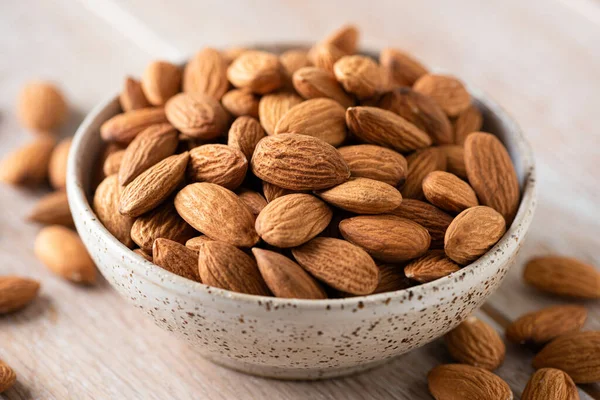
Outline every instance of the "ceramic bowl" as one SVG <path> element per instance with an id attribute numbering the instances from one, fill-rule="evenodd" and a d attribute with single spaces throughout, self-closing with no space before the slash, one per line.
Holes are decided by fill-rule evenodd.
<path id="1" fill-rule="evenodd" d="M 522 200 L 515 220 L 502 239 L 488 252 L 474 263 L 444 278 L 405 290 L 345 299 L 313 300 L 283 299 L 242 294 L 207 286 L 175 275 L 143 259 L 116 240 L 98 220 L 90 205 L 92 172 L 103 147 L 99 133 L 100 124 L 121 111 L 116 95 L 98 105 L 86 118 L 75 135 L 68 165 L 68 197 L 77 230 L 102 274 L 119 293 L 143 313 L 149 316 L 161 327 L 186 340 L 205 357 L 219 364 L 251 374 L 282 379 L 316 379 L 340 376 L 368 369 L 436 339 L 454 327 L 481 305 L 500 285 L 512 264 L 530 225 L 535 207 L 534 161 L 530 147 L 518 126 L 499 105 L 474 88 L 470 88 L 485 119 L 484 130 L 495 133 L 505 144 L 514 162 L 522 190 Z"/>

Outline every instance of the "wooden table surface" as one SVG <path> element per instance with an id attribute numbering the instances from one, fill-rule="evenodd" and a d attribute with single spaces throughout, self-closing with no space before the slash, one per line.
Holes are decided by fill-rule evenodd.
<path id="1" fill-rule="evenodd" d="M 498 329 L 521 314 L 557 302 L 526 287 L 520 279 L 524 260 L 533 255 L 555 253 L 575 256 L 600 266 L 600 181 L 597 171 L 600 160 L 598 117 L 600 109 L 600 2 L 596 0 L 500 0 L 412 1 L 265 1 L 251 2 L 131 0 L 28 0 L 4 2 L 0 9 L 0 157 L 31 137 L 19 126 L 14 115 L 16 95 L 23 82 L 33 78 L 46 78 L 61 83 L 75 111 L 64 134 L 70 134 L 95 103 L 118 90 L 125 74 L 139 75 L 148 61 L 158 58 L 179 60 L 206 45 L 216 46 L 271 41 L 313 41 L 349 20 L 362 27 L 364 47 L 394 46 L 410 51 L 430 65 L 443 67 L 491 94 L 517 119 L 534 147 L 538 168 L 539 206 L 528 238 L 516 265 L 501 288 L 479 313 Z M 51 275 L 32 255 L 33 240 L 39 227 L 22 222 L 40 193 L 4 187 L 0 188 L 0 274 L 12 273 L 35 277 L 43 282 L 41 297 L 23 311 L 0 319 L 0 356 L 14 368 L 19 378 L 15 387 L 3 395 L 8 399 L 258 399 L 262 398 L 291 399 L 427 399 L 426 374 L 435 365 L 450 360 L 440 340 L 401 357 L 376 370 L 351 377 L 319 382 L 282 382 L 251 377 L 213 365 L 126 304 L 104 281 L 92 289 L 73 286 Z M 507 381 L 518 398 L 532 372 L 530 352 L 509 344 L 507 359 L 497 373 Z M 589 303 L 588 329 L 600 329 L 600 305 Z M 585 385 L 580 389 L 581 398 L 600 398 L 597 385 Z"/>

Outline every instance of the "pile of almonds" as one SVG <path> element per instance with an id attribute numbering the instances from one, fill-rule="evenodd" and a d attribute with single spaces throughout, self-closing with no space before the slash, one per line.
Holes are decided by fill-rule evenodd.
<path id="1" fill-rule="evenodd" d="M 396 290 L 441 278 L 480 258 L 502 237 L 515 216 L 521 198 L 516 173 L 506 149 L 493 134 L 480 132 L 484 119 L 464 85 L 454 77 L 432 73 L 406 53 L 391 49 L 382 50 L 379 61 L 357 53 L 358 30 L 346 25 L 308 50 L 292 49 L 279 55 L 263 51 L 236 48 L 221 52 L 207 47 L 196 54 L 183 68 L 164 61 L 150 62 L 139 81 L 127 77 L 120 99 L 123 112 L 104 122 L 99 132 L 108 145 L 100 161 L 93 207 L 104 226 L 127 247 L 166 270 L 211 286 L 249 294 L 312 299 L 361 295 Z"/>

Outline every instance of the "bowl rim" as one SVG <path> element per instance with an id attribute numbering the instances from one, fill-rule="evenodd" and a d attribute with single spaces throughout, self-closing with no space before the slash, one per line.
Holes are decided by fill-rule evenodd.
<path id="1" fill-rule="evenodd" d="M 412 292 L 410 298 L 418 299 L 436 298 L 432 294 L 452 284 L 456 277 L 488 264 L 487 268 L 495 268 L 493 264 L 487 262 L 498 249 L 507 245 L 509 241 L 516 241 L 513 252 L 517 250 L 527 231 L 536 205 L 535 163 L 531 146 L 516 122 L 497 102 L 479 89 L 467 83 L 468 90 L 477 101 L 481 103 L 506 126 L 506 131 L 515 137 L 519 158 L 524 172 L 522 196 L 516 216 L 511 225 L 500 240 L 487 252 L 474 262 L 449 275 L 430 282 L 395 291 L 353 297 L 317 300 L 309 299 L 294 299 L 255 295 L 240 293 L 214 287 L 187 279 L 163 269 L 138 255 L 115 238 L 103 225 L 94 212 L 82 184 L 83 172 L 78 169 L 78 158 L 82 158 L 82 144 L 88 135 L 100 134 L 92 127 L 100 115 L 118 100 L 118 95 L 112 95 L 95 106 L 85 118 L 74 135 L 69 156 L 67 170 L 67 191 L 70 208 L 79 212 L 72 215 L 77 219 L 84 218 L 86 228 L 95 230 L 106 243 L 117 249 L 119 258 L 124 266 L 132 269 L 134 273 L 144 276 L 155 284 L 177 294 L 194 297 L 207 294 L 221 299 L 249 304 L 260 305 L 268 303 L 272 306 L 286 305 L 304 309 L 322 309 L 332 306 L 351 306 L 358 302 L 365 306 L 387 302 L 396 298 L 400 298 L 408 292 Z M 515 235 L 522 225 L 525 225 L 523 234 Z M 261 49 L 269 46 L 254 46 Z M 285 49 L 285 44 L 276 46 Z"/>

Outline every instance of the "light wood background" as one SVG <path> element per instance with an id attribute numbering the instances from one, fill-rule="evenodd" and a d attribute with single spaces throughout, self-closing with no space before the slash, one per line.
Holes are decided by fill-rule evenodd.
<path id="1" fill-rule="evenodd" d="M 600 162 L 600 4 L 598 0 L 391 1 L 295 1 L 89 0 L 25 0 L 1 2 L 0 12 L 0 156 L 31 137 L 19 127 L 14 116 L 15 98 L 22 83 L 32 78 L 53 79 L 63 86 L 75 110 L 65 134 L 71 134 L 83 116 L 96 102 L 119 89 L 124 74 L 139 74 L 147 62 L 157 58 L 179 60 L 206 45 L 223 46 L 242 43 L 315 40 L 346 21 L 356 22 L 363 30 L 362 44 L 366 47 L 396 46 L 412 52 L 428 64 L 443 67 L 488 92 L 516 118 L 534 147 L 538 166 L 539 204 L 534 223 L 517 265 L 480 314 L 499 328 L 521 314 L 557 302 L 524 286 L 520 278 L 523 261 L 532 255 L 554 253 L 576 256 L 600 266 L 600 180 L 597 175 Z M 3 395 L 8 399 L 252 399 L 267 398 L 304 399 L 427 399 L 426 374 L 433 366 L 450 360 L 441 341 L 433 343 L 370 372 L 347 378 L 313 383 L 264 380 L 233 372 L 205 361 L 184 343 L 177 342 L 120 299 L 105 281 L 88 290 L 64 282 L 48 273 L 32 255 L 33 239 L 39 227 L 22 222 L 40 192 L 19 191 L 5 187 L 0 188 L 0 272 L 31 276 L 43 281 L 42 296 L 23 312 L 0 318 L 0 356 L 18 372 L 18 385 Z M 507 360 L 498 372 L 519 397 L 532 371 L 530 352 L 509 344 Z M 600 305 L 589 303 L 588 329 L 600 328 Z M 581 392 L 582 398 L 600 398 L 597 385 L 586 385 Z"/>

